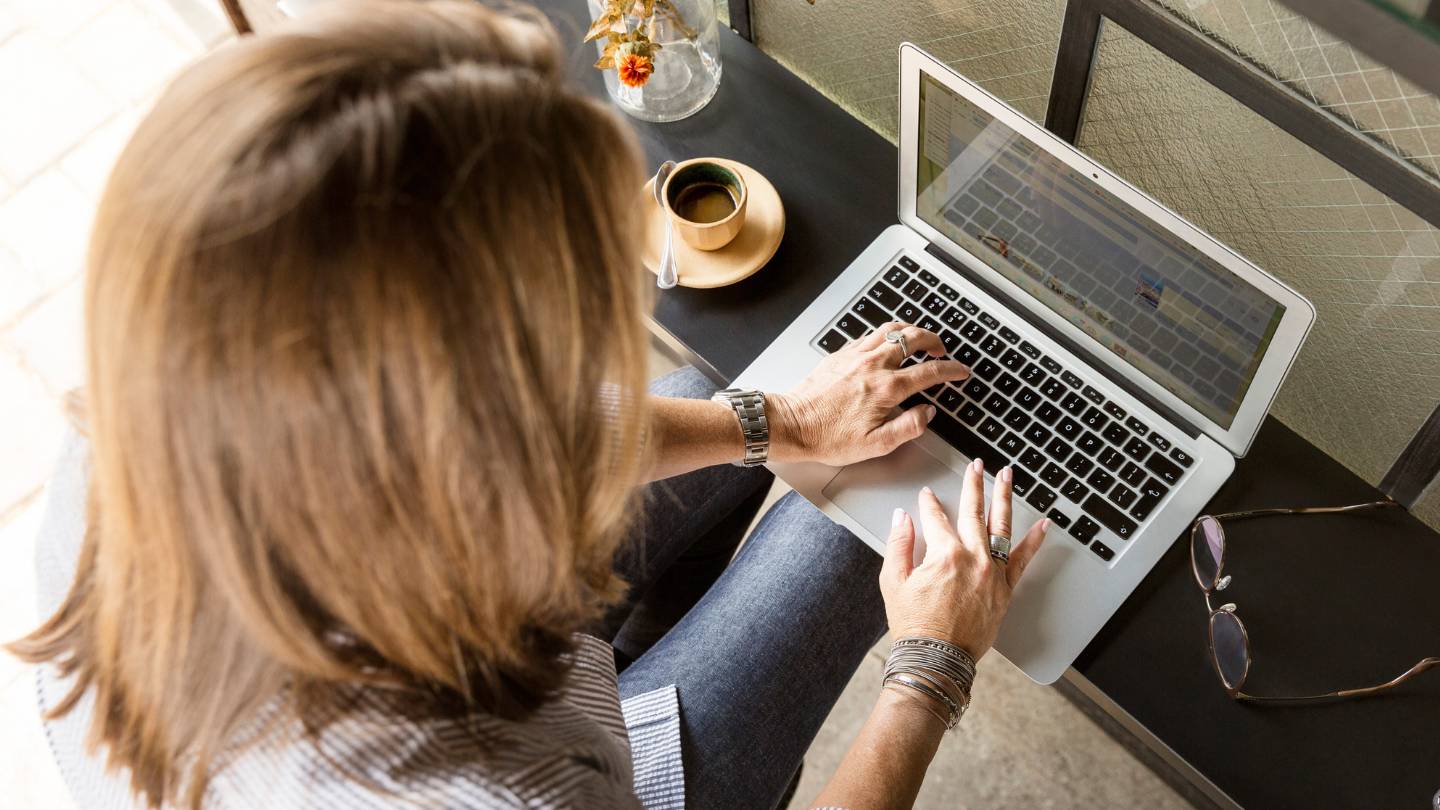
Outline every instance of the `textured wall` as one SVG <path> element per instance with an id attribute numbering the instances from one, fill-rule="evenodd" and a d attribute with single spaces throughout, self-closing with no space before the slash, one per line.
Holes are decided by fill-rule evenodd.
<path id="1" fill-rule="evenodd" d="M 1435 229 L 1112 24 L 1105 29 L 1080 144 L 1085 150 L 1313 299 L 1320 318 L 1274 410 L 1283 421 L 1372 482 L 1377 482 L 1440 398 L 1440 243 Z M 1064 0 L 887 2 L 883 0 L 806 3 L 801 0 L 751 0 L 761 47 L 893 140 L 896 114 L 896 46 L 913 40 L 1038 121 L 1043 118 Z M 1190 19 L 1337 112 L 1426 171 L 1434 171 L 1436 151 L 1426 139 L 1440 124 L 1440 105 L 1267 0 L 1169 0 Z M 1431 492 L 1417 511 L 1440 526 L 1440 494 Z M 1316 57 L 1333 59 L 1322 77 Z"/>

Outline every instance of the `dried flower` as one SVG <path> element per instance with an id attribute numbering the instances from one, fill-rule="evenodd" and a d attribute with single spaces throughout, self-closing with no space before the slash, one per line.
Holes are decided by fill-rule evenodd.
<path id="1" fill-rule="evenodd" d="M 617 68 L 618 76 L 623 83 L 631 87 L 641 87 L 647 82 L 654 69 L 653 61 L 651 57 L 635 53 L 629 53 L 620 57 Z"/>

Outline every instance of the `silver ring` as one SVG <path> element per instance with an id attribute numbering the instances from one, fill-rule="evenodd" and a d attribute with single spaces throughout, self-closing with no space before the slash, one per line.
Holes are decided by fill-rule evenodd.
<path id="1" fill-rule="evenodd" d="M 905 336 L 901 330 L 893 330 L 886 333 L 885 338 L 886 342 L 893 344 L 898 345 L 902 353 L 902 362 L 911 355 L 908 346 Z"/>
<path id="2" fill-rule="evenodd" d="M 989 552 L 992 557 L 1002 563 L 1008 563 L 1011 541 L 1009 537 L 991 534 L 989 537 Z"/>

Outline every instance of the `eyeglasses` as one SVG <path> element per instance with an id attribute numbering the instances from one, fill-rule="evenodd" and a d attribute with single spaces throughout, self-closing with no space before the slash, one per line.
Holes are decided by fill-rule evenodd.
<path id="1" fill-rule="evenodd" d="M 1210 597 L 1230 585 L 1231 577 L 1223 573 L 1225 558 L 1225 537 L 1221 521 L 1273 515 L 1336 513 L 1399 506 L 1398 502 L 1385 500 L 1340 507 L 1330 507 L 1262 509 L 1199 517 L 1191 530 L 1191 551 L 1192 571 L 1203 593 L 1209 610 L 1209 644 L 1213 665 L 1229 696 L 1238 700 L 1265 701 L 1305 701 L 1368 696 L 1394 687 L 1427 670 L 1440 665 L 1440 658 L 1427 657 L 1392 680 L 1375 686 L 1304 696 L 1289 697 L 1255 696 L 1241 691 L 1250 670 L 1252 655 L 1247 632 L 1236 612 L 1236 605 L 1228 603 L 1215 608 Z"/>

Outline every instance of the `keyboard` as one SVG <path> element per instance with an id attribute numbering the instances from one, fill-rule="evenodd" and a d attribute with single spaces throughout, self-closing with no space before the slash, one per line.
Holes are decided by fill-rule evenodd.
<path id="1" fill-rule="evenodd" d="M 894 265 L 876 275 L 853 302 L 811 342 L 819 351 L 831 353 L 893 320 L 913 324 L 938 333 L 950 357 L 971 368 L 970 379 L 933 387 L 904 402 L 904 408 L 928 402 L 938 409 L 928 428 L 965 456 L 981 459 L 992 474 L 1008 464 L 1014 468 L 1013 491 L 1106 563 L 1111 563 L 1169 493 L 1181 482 L 1195 460 L 1180 441 L 1129 413 L 1066 364 L 1046 354 L 1006 318 L 985 310 L 910 257 L 901 255 Z M 922 361 L 912 356 L 903 362 L 908 366 Z"/>

